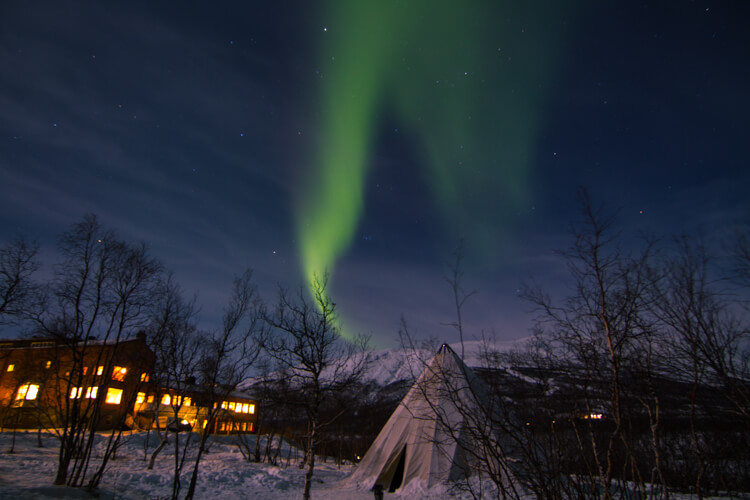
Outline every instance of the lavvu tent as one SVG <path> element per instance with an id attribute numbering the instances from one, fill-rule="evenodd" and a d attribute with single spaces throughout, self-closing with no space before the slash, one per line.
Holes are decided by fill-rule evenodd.
<path id="1" fill-rule="evenodd" d="M 474 441 L 476 423 L 482 420 L 482 412 L 486 409 L 480 404 L 487 394 L 486 388 L 483 384 L 448 345 L 444 344 L 423 371 L 389 419 L 351 476 L 345 481 L 346 485 L 364 489 L 373 489 L 377 484 L 386 491 L 402 491 L 410 485 L 426 489 L 443 482 L 450 482 L 466 478 L 472 474 L 471 459 L 477 445 Z"/>

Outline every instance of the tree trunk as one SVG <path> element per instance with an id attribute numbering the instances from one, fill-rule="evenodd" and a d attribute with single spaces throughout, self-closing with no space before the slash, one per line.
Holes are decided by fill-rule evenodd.
<path id="1" fill-rule="evenodd" d="M 174 440 L 174 469 L 173 474 L 172 497 L 173 500 L 177 500 L 179 495 L 180 485 L 179 448 L 179 433 L 175 433 Z"/>
<path id="2" fill-rule="evenodd" d="M 308 454 L 308 469 L 305 475 L 304 491 L 303 496 L 303 500 L 309 500 L 313 474 L 314 474 L 315 459 L 317 435 L 317 424 L 318 426 L 317 418 L 314 418 L 312 422 L 311 429 Z"/>
<path id="3" fill-rule="evenodd" d="M 210 424 L 202 433 L 197 454 L 195 459 L 194 466 L 189 485 L 188 491 L 185 497 L 185 500 L 192 500 L 194 496 L 199 470 L 199 466 L 202 456 L 206 449 L 206 444 L 209 434 L 208 429 L 210 428 Z"/>
<path id="4" fill-rule="evenodd" d="M 697 394 L 699 383 L 699 373 L 700 369 L 698 365 L 698 354 L 694 343 L 692 347 L 693 375 L 693 385 L 691 394 L 689 418 L 690 424 L 691 436 L 693 441 L 694 449 L 699 466 L 699 470 L 695 483 L 696 494 L 699 500 L 703 498 L 703 494 L 702 485 L 706 467 L 696 427 L 696 406 Z"/>
<path id="5" fill-rule="evenodd" d="M 160 443 L 154 451 L 149 459 L 149 463 L 146 470 L 152 470 L 156 459 L 161 450 L 168 444 L 168 438 L 166 432 Z"/>

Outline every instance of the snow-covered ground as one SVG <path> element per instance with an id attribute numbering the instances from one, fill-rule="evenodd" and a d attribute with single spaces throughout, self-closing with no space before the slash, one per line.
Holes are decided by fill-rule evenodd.
<path id="1" fill-rule="evenodd" d="M 255 500 L 294 500 L 302 498 L 305 471 L 294 465 L 279 467 L 263 463 L 254 463 L 244 460 L 235 443 L 235 437 L 220 437 L 212 445 L 210 451 L 201 462 L 196 499 L 226 500 L 251 498 Z M 15 453 L 9 455 L 11 432 L 0 432 L 0 499 L 92 499 L 84 490 L 52 485 L 56 466 L 58 441 L 52 434 L 43 435 L 43 448 L 37 447 L 36 432 L 18 432 L 16 438 Z M 171 494 L 173 455 L 168 446 L 161 452 L 153 470 L 148 471 L 143 450 L 145 432 L 125 435 L 125 442 L 118 452 L 116 459 L 111 461 L 98 492 L 98 498 L 109 500 L 167 500 Z M 338 467 L 330 461 L 316 465 L 312 495 L 315 500 L 373 500 L 373 493 L 340 487 L 339 483 L 351 473 L 352 465 Z M 413 487 L 403 493 L 385 494 L 385 499 L 433 500 L 449 498 L 460 500 L 471 498 L 468 494 L 451 491 L 448 486 L 442 485 L 425 492 Z M 183 478 L 180 498 L 184 496 L 189 481 L 188 462 Z M 695 499 L 692 495 L 678 494 L 671 497 L 677 500 Z M 285 457 L 289 447 L 281 451 Z"/>
<path id="2" fill-rule="evenodd" d="M 305 471 L 294 465 L 278 467 L 263 463 L 253 463 L 245 460 L 236 445 L 235 437 L 219 437 L 212 445 L 210 451 L 201 461 L 196 499 L 218 499 L 292 500 L 302 498 Z M 17 432 L 15 453 L 9 455 L 11 432 L 0 432 L 0 499 L 16 499 L 91 498 L 82 490 L 52 485 L 57 464 L 58 440 L 50 434 L 43 437 L 43 448 L 38 448 L 36 432 Z M 99 498 L 105 499 L 160 500 L 170 498 L 174 454 L 166 446 L 157 459 L 154 470 L 148 471 L 143 450 L 145 433 L 125 434 L 125 443 L 118 451 L 116 460 L 111 460 L 99 491 Z M 337 484 L 351 472 L 352 465 L 338 467 L 330 461 L 316 464 L 312 494 L 313 499 L 346 500 L 374 499 L 372 492 L 340 488 Z M 439 488 L 420 495 L 409 494 L 408 498 L 436 499 L 448 496 L 445 488 Z M 183 495 L 187 490 L 191 462 L 185 468 L 181 491 Z M 386 494 L 386 498 L 402 498 L 395 494 Z"/>

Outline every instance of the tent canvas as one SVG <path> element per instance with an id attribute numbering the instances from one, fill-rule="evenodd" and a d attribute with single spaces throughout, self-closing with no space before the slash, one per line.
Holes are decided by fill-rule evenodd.
<path id="1" fill-rule="evenodd" d="M 386 491 L 394 491 L 417 481 L 426 489 L 440 483 L 458 480 L 469 476 L 464 450 L 471 445 L 463 432 L 463 416 L 473 409 L 478 409 L 477 398 L 482 398 L 485 393 L 482 383 L 448 345 L 444 344 L 426 367 L 389 419 L 355 470 L 346 483 L 365 489 L 371 489 L 378 484 Z"/>

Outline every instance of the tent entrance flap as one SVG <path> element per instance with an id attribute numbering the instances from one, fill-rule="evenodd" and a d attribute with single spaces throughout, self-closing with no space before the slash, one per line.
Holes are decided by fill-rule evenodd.
<path id="1" fill-rule="evenodd" d="M 406 444 L 404 444 L 400 451 L 389 456 L 384 465 L 379 475 L 373 485 L 379 485 L 388 491 L 392 491 L 391 486 L 397 482 L 399 487 L 403 481 L 406 455 Z"/>
<path id="2" fill-rule="evenodd" d="M 406 454 L 406 445 L 401 454 L 397 463 L 396 469 L 392 478 L 391 483 L 389 487 L 389 492 L 393 492 L 401 486 L 403 482 L 405 468 Z"/>

